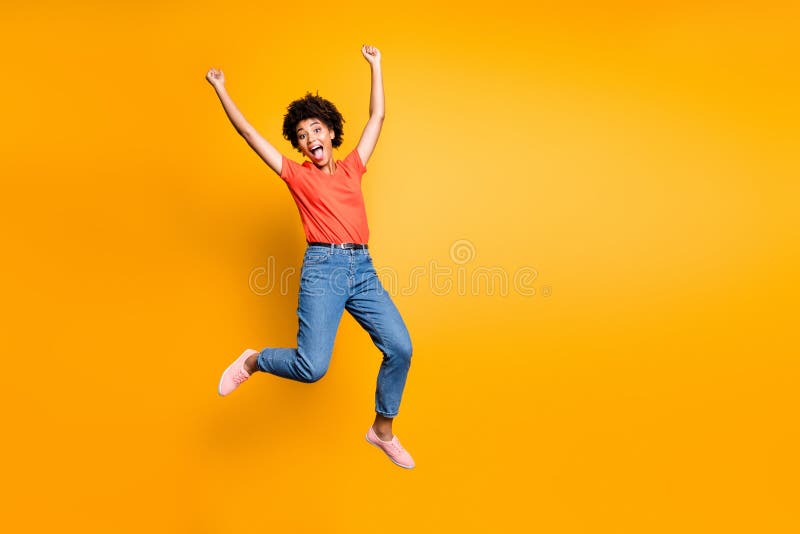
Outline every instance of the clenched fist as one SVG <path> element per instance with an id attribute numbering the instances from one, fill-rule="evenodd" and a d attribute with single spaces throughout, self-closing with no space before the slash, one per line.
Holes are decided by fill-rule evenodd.
<path id="1" fill-rule="evenodd" d="M 361 51 L 367 61 L 372 65 L 379 64 L 381 57 L 380 51 L 376 47 L 364 44 L 361 49 Z"/>
<path id="2" fill-rule="evenodd" d="M 219 86 L 224 84 L 225 80 L 224 75 L 222 71 L 214 68 L 212 68 L 206 73 L 206 78 L 211 85 L 215 87 Z"/>

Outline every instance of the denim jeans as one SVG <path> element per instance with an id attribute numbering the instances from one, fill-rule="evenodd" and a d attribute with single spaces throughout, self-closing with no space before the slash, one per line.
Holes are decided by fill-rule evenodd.
<path id="1" fill-rule="evenodd" d="M 319 245 L 309 245 L 305 252 L 301 274 L 297 313 L 299 324 L 296 348 L 263 348 L 257 358 L 259 369 L 270 374 L 302 382 L 316 382 L 327 372 L 331 358 L 334 341 L 344 309 L 368 332 L 383 357 L 377 378 L 375 405 L 376 412 L 387 417 L 393 417 L 397 415 L 411 361 L 412 347 L 409 333 L 399 312 L 377 275 L 368 249 L 341 249 Z"/>

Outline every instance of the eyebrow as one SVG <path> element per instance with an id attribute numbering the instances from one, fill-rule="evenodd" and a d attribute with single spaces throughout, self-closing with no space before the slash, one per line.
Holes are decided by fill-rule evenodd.
<path id="1" fill-rule="evenodd" d="M 319 121 L 314 121 L 308 126 L 313 126 L 315 124 L 320 124 Z M 302 127 L 297 129 L 297 132 L 299 132 L 304 129 Z"/>

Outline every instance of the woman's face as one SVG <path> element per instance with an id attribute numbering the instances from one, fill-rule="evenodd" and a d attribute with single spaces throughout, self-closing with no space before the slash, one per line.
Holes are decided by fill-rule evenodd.
<path id="1" fill-rule="evenodd" d="M 329 162 L 333 155 L 332 141 L 335 135 L 320 119 L 315 118 L 311 118 L 298 122 L 296 130 L 298 144 L 302 152 L 317 166 L 324 166 Z"/>

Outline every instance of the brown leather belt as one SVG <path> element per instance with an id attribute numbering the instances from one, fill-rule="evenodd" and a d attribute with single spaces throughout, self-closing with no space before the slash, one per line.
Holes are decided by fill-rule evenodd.
<path id="1" fill-rule="evenodd" d="M 366 244 L 347 243 L 337 244 L 318 242 L 308 242 L 308 246 L 324 246 L 333 248 L 346 249 L 368 249 L 368 245 Z"/>

